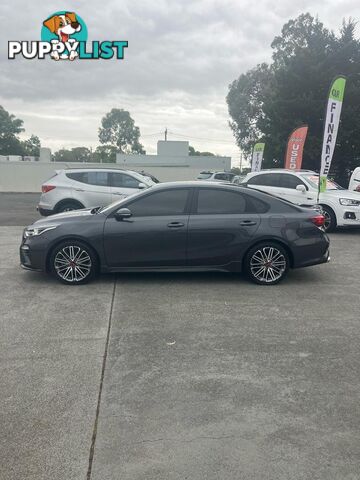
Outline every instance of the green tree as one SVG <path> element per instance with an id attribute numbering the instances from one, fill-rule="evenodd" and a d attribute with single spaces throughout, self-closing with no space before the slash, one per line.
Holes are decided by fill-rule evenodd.
<path id="1" fill-rule="evenodd" d="M 70 150 L 68 149 L 61 149 L 54 153 L 54 161 L 59 162 L 88 162 L 92 161 L 91 154 L 91 150 L 86 147 L 75 147 Z"/>
<path id="2" fill-rule="evenodd" d="M 38 157 L 40 154 L 41 141 L 40 140 L 36 135 L 31 135 L 29 139 L 26 140 L 21 142 L 22 147 L 23 151 L 23 155 L 34 156 Z"/>
<path id="3" fill-rule="evenodd" d="M 131 117 L 129 112 L 122 109 L 114 108 L 102 118 L 101 125 L 99 129 L 99 140 L 101 144 L 106 144 L 117 148 L 120 153 L 134 153 L 143 154 L 145 151 L 139 140 L 140 138 L 140 129 L 135 125 L 134 121 Z"/>
<path id="4" fill-rule="evenodd" d="M 107 145 L 101 145 L 103 146 L 98 146 L 95 151 L 93 157 L 94 157 L 94 161 L 98 162 L 107 163 L 115 163 L 116 161 L 116 153 L 117 149 L 115 146 Z"/>
<path id="5" fill-rule="evenodd" d="M 249 159 L 253 145 L 258 139 L 265 142 L 264 167 L 283 166 L 287 139 L 291 130 L 300 124 L 308 123 L 309 130 L 304 152 L 303 168 L 319 170 L 320 163 L 325 107 L 331 82 L 334 76 L 340 73 L 347 75 L 348 79 L 343 107 L 342 116 L 332 167 L 332 171 L 344 185 L 349 172 L 360 163 L 358 153 L 360 149 L 360 42 L 355 36 L 355 23 L 351 20 L 344 22 L 339 35 L 327 30 L 319 20 L 306 13 L 285 24 L 280 35 L 272 41 L 273 60 L 270 65 L 262 64 L 243 74 L 230 85 L 227 100 L 231 120 L 230 124 L 237 142 Z"/>
<path id="6" fill-rule="evenodd" d="M 23 121 L 17 118 L 12 114 L 8 112 L 0 105 L 0 154 L 3 155 L 23 155 L 23 149 L 20 141 L 18 137 L 19 134 L 24 131 L 23 125 Z"/>
<path id="7" fill-rule="evenodd" d="M 195 150 L 195 148 L 190 145 L 189 146 L 189 155 L 192 156 L 214 156 L 214 154 L 210 152 L 205 151 L 203 152 Z"/>

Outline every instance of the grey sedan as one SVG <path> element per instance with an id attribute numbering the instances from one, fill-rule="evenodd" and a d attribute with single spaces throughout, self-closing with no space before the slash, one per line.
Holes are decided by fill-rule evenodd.
<path id="1" fill-rule="evenodd" d="M 213 270 L 239 272 L 244 271 L 254 282 L 264 285 L 275 284 L 284 278 L 289 268 L 303 267 L 327 262 L 329 258 L 329 240 L 322 228 L 325 218 L 315 210 L 302 208 L 264 193 L 236 185 L 202 182 L 189 182 L 162 183 L 102 208 L 86 209 L 59 214 L 39 220 L 24 230 L 20 251 L 21 266 L 27 269 L 52 273 L 57 279 L 67 284 L 81 284 L 89 281 L 99 272 L 144 271 L 208 271 Z"/>

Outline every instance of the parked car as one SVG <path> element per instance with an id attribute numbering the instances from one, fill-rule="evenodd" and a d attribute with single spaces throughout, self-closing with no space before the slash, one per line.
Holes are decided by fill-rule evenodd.
<path id="1" fill-rule="evenodd" d="M 313 171 L 303 170 L 270 169 L 249 173 L 244 180 L 244 184 L 251 188 L 270 193 L 278 197 L 282 198 L 299 205 L 313 205 L 317 202 L 319 175 Z M 337 226 L 343 226 L 360 225 L 360 193 L 344 189 L 331 180 L 327 180 L 327 190 L 319 195 L 319 203 L 323 210 L 325 218 L 325 223 L 324 227 L 327 232 L 334 231 Z"/>
<path id="2" fill-rule="evenodd" d="M 329 239 L 321 228 L 325 218 L 314 210 L 302 208 L 267 194 L 239 186 L 202 182 L 163 183 L 102 208 L 87 209 L 59 214 L 49 218 L 39 220 L 24 230 L 20 251 L 21 265 L 26 269 L 51 272 L 59 280 L 67 284 L 82 284 L 93 278 L 97 272 L 145 271 L 205 271 L 214 270 L 239 272 L 244 270 L 254 282 L 264 285 L 275 284 L 284 278 L 290 268 L 303 267 L 327 262 L 329 258 Z"/>
<path id="3" fill-rule="evenodd" d="M 244 183 L 243 182 L 244 178 L 245 180 L 246 175 L 235 175 L 231 181 L 231 183 L 238 184 Z"/>
<path id="4" fill-rule="evenodd" d="M 226 172 L 222 171 L 221 172 L 207 171 L 203 171 L 198 175 L 197 180 L 203 180 L 217 182 L 232 182 L 233 179 L 236 175 L 230 172 Z"/>
<path id="5" fill-rule="evenodd" d="M 360 192 L 360 167 L 356 167 L 358 168 L 355 168 L 351 176 L 349 184 L 349 190 L 354 190 L 358 192 Z"/>
<path id="6" fill-rule="evenodd" d="M 129 170 L 107 169 L 77 169 L 57 170 L 54 175 L 42 185 L 42 192 L 38 206 L 38 210 L 41 215 L 45 216 L 88 207 L 103 206 L 107 205 L 120 198 L 131 195 L 141 189 L 145 189 L 155 184 L 151 178 Z"/>

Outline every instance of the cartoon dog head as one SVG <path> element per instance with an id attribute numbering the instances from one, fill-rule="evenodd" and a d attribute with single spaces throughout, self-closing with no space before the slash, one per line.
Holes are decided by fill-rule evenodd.
<path id="1" fill-rule="evenodd" d="M 69 12 L 59 15 L 55 15 L 44 21 L 43 24 L 46 27 L 53 33 L 54 33 L 58 36 L 60 41 L 64 42 L 68 41 L 70 36 L 76 32 L 78 32 L 81 30 L 81 26 L 77 20 L 75 13 Z"/>

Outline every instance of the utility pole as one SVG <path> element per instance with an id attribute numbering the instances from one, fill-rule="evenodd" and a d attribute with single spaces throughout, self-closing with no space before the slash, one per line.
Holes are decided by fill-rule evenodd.
<path id="1" fill-rule="evenodd" d="M 167 126 L 164 133 L 165 137 L 165 141 L 167 141 L 167 135 L 168 133 Z"/>
<path id="2" fill-rule="evenodd" d="M 242 164 L 243 156 L 242 152 L 240 152 L 240 175 L 242 172 Z"/>

